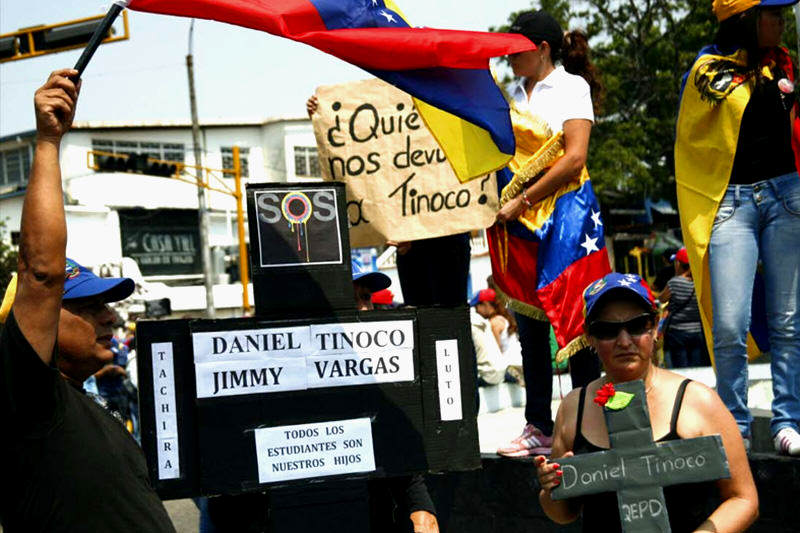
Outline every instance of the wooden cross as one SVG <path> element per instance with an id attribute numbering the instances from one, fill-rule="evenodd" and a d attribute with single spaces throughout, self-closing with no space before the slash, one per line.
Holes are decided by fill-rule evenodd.
<path id="1" fill-rule="evenodd" d="M 552 500 L 558 500 L 605 492 L 616 492 L 622 529 L 627 533 L 671 531 L 663 493 L 663 486 L 709 481 L 730 477 L 727 459 L 720 435 L 655 443 L 653 439 L 643 380 L 615 385 L 615 390 L 634 395 L 627 406 L 619 410 L 603 407 L 612 449 L 600 452 L 557 459 L 563 473 L 561 484 L 551 492 Z"/>

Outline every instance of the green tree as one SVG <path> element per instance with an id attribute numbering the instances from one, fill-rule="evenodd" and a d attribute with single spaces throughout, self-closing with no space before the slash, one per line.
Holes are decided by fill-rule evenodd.
<path id="1" fill-rule="evenodd" d="M 593 180 L 600 192 L 609 189 L 634 195 L 675 199 L 673 154 L 674 134 L 682 76 L 691 65 L 698 51 L 712 40 L 716 24 L 708 0 L 673 0 L 617 1 L 587 0 L 581 15 L 586 21 L 586 29 L 593 39 L 595 61 L 607 88 L 605 107 L 594 129 L 589 158 Z"/>
<path id="2" fill-rule="evenodd" d="M 561 22 L 565 29 L 583 28 L 590 37 L 593 60 L 599 71 L 606 89 L 606 97 L 593 129 L 588 161 L 590 175 L 597 191 L 616 191 L 641 198 L 645 195 L 675 200 L 673 150 L 681 77 L 690 67 L 698 51 L 713 40 L 717 25 L 709 0 L 582 0 L 575 2 L 556 0 L 543 0 L 531 3 L 531 9 L 545 9 Z M 794 54 L 797 45 L 794 18 L 787 15 L 786 44 Z M 505 26 L 493 30 L 502 31 L 509 27 Z M 510 22 L 519 13 L 514 13 L 509 18 Z"/>
<path id="3" fill-rule="evenodd" d="M 12 273 L 16 272 L 17 268 L 17 253 L 10 243 L 10 239 L 7 239 L 6 222 L 0 219 L 0 300 L 10 280 Z"/>

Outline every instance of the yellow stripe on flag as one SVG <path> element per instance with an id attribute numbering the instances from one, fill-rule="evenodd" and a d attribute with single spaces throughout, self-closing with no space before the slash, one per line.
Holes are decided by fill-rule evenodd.
<path id="1" fill-rule="evenodd" d="M 412 98 L 425 124 L 444 152 L 458 179 L 463 182 L 479 177 L 503 168 L 510 160 L 513 154 L 505 154 L 499 151 L 489 133 L 482 128 L 445 111 L 430 105 L 416 98 Z M 413 26 L 405 15 L 393 0 L 385 0 L 385 6 L 399 15 L 409 26 Z"/>
<path id="2" fill-rule="evenodd" d="M 462 182 L 491 173 L 504 167 L 511 159 L 514 154 L 505 154 L 499 150 L 488 132 L 482 128 L 447 112 L 414 98 L 414 102 L 424 122 L 443 150 L 457 177 Z"/>

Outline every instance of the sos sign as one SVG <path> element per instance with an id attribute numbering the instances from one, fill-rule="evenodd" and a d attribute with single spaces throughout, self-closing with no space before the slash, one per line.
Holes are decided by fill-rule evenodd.
<path id="1" fill-rule="evenodd" d="M 341 264 L 343 255 L 336 191 L 333 189 L 315 188 L 282 190 L 255 191 L 254 198 L 258 237 L 260 266 L 264 268 L 300 265 Z"/>

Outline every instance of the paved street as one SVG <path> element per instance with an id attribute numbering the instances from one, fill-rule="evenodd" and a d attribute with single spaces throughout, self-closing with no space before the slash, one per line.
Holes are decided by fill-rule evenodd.
<path id="1" fill-rule="evenodd" d="M 165 502 L 166 508 L 178 533 L 197 533 L 198 529 L 199 514 L 197 508 L 191 499 L 184 499 Z"/>

